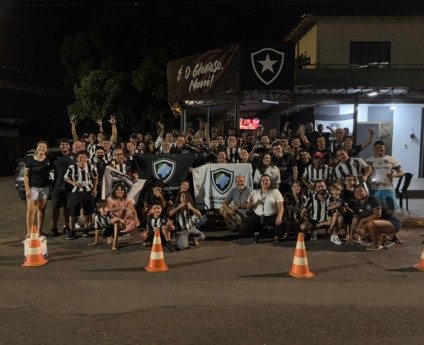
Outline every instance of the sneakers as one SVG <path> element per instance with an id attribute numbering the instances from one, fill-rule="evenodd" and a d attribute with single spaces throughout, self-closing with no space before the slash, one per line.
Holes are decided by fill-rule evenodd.
<path id="1" fill-rule="evenodd" d="M 77 221 L 75 224 L 75 228 L 78 229 L 82 228 L 82 227 Z"/>
<path id="2" fill-rule="evenodd" d="M 312 229 L 311 234 L 310 240 L 312 241 L 316 241 L 317 239 L 318 234 L 318 230 L 313 230 Z"/>
<path id="3" fill-rule="evenodd" d="M 166 244 L 169 252 L 174 252 L 174 248 L 171 242 L 170 241 L 166 243 L 168 244 Z"/>
<path id="4" fill-rule="evenodd" d="M 85 237 L 89 237 L 89 230 L 88 229 L 84 229 L 83 231 L 83 235 L 81 236 Z"/>
<path id="5" fill-rule="evenodd" d="M 50 237 L 55 237 L 59 236 L 59 233 L 57 228 L 52 228 L 50 233 Z"/>
<path id="6" fill-rule="evenodd" d="M 73 230 L 71 228 L 70 230 L 66 232 L 66 240 L 73 240 L 75 238 L 75 234 Z"/>
<path id="7" fill-rule="evenodd" d="M 259 241 L 260 233 L 258 232 L 254 232 L 253 237 L 254 243 L 259 243 Z"/>
<path id="8" fill-rule="evenodd" d="M 341 241 L 337 235 L 333 234 L 332 236 L 331 234 L 330 241 L 337 245 L 341 245 L 342 243 Z"/>
<path id="9" fill-rule="evenodd" d="M 65 234 L 70 230 L 69 226 L 65 225 L 63 227 L 62 233 Z"/>

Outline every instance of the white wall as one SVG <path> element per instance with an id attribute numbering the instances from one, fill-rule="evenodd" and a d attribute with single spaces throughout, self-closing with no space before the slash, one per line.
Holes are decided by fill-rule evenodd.
<path id="1" fill-rule="evenodd" d="M 394 117 L 392 155 L 400 162 L 404 172 L 410 172 L 414 174 L 414 178 L 418 177 L 419 162 L 420 154 L 420 148 L 421 144 L 420 140 L 422 128 L 423 125 L 421 120 L 422 114 L 422 105 L 397 105 L 394 111 Z M 413 131 L 416 137 L 413 141 L 410 137 L 411 132 Z"/>

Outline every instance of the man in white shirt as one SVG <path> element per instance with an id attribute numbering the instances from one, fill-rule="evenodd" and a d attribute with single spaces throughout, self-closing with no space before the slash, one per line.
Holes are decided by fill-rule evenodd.
<path id="1" fill-rule="evenodd" d="M 369 181 L 370 194 L 375 196 L 383 202 L 393 211 L 396 207 L 396 197 L 393 185 L 393 178 L 398 178 L 403 176 L 404 172 L 402 171 L 400 163 L 392 156 L 386 155 L 384 142 L 380 141 L 376 141 L 374 144 L 374 156 L 367 158 L 366 161 L 372 169 Z"/>

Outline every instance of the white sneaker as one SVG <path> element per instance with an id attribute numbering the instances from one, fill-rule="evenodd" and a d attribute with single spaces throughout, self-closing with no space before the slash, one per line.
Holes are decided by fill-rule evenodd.
<path id="1" fill-rule="evenodd" d="M 337 245 L 341 245 L 342 243 L 338 236 L 336 235 L 331 235 L 330 240 L 332 242 Z"/>
<path id="2" fill-rule="evenodd" d="M 77 221 L 75 224 L 75 228 L 78 229 L 82 228 L 82 227 Z"/>

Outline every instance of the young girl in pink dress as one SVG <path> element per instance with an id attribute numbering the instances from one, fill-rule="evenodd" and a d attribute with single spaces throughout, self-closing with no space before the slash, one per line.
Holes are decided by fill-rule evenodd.
<path id="1" fill-rule="evenodd" d="M 109 211 L 119 218 L 124 219 L 125 224 L 121 230 L 121 234 L 122 233 L 129 236 L 129 233 L 140 225 L 139 219 L 138 219 L 136 211 L 133 204 L 127 197 L 127 193 L 125 189 L 122 185 L 116 185 L 111 194 L 107 199 Z"/>

